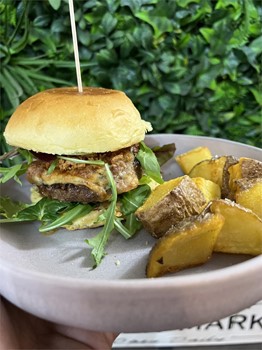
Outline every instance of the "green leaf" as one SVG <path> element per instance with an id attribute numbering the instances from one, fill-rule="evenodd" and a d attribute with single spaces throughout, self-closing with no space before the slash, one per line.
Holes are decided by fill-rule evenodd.
<path id="1" fill-rule="evenodd" d="M 67 211 L 62 213 L 58 218 L 53 221 L 52 221 L 47 224 L 43 223 L 39 229 L 40 232 L 46 232 L 54 230 L 64 225 L 69 224 L 70 224 L 75 220 L 86 215 L 91 212 L 92 208 L 90 205 L 87 205 L 79 204 Z"/>
<path id="2" fill-rule="evenodd" d="M 28 71 L 28 76 L 34 79 L 45 82 L 55 83 L 64 85 L 68 86 L 71 85 L 72 87 L 73 83 L 60 79 L 55 78 L 51 76 L 48 76 L 42 73 L 37 73 L 33 71 Z"/>
<path id="3" fill-rule="evenodd" d="M 15 214 L 23 209 L 28 205 L 26 204 L 18 201 L 14 201 L 8 197 L 2 197 L 1 195 L 0 200 L 0 215 L 6 217 L 4 218 L 8 219 L 12 218 Z"/>
<path id="4" fill-rule="evenodd" d="M 139 11 L 141 7 L 145 4 L 156 4 L 158 0 L 121 0 L 121 6 L 128 6 L 134 14 L 138 11 Z"/>
<path id="5" fill-rule="evenodd" d="M 50 221 L 56 220 L 58 215 L 59 215 L 64 211 L 71 208 L 75 205 L 71 203 L 62 202 L 46 198 L 42 198 L 41 200 L 36 203 L 31 204 L 27 204 L 14 201 L 10 200 L 12 199 L 7 200 L 3 199 L 3 210 L 5 213 L 6 219 L 1 219 L 1 222 L 18 222 L 35 221 L 39 221 L 43 222 L 52 220 Z"/>
<path id="6" fill-rule="evenodd" d="M 40 222 L 48 221 L 52 221 L 57 219 L 57 215 L 68 209 L 71 209 L 74 204 L 66 202 L 62 202 L 60 201 L 47 198 L 42 198 L 41 200 L 36 203 L 30 205 L 26 208 L 18 212 L 16 216 L 14 217 L 20 221 L 42 221 Z"/>
<path id="7" fill-rule="evenodd" d="M 54 10 L 58 10 L 60 8 L 61 4 L 61 0 L 48 0 L 50 5 L 51 5 Z"/>
<path id="8" fill-rule="evenodd" d="M 262 96 L 261 91 L 259 91 L 254 88 L 250 88 L 250 90 L 255 98 L 257 102 L 261 107 L 262 105 Z"/>
<path id="9" fill-rule="evenodd" d="M 210 42 L 212 41 L 214 37 L 215 31 L 213 28 L 200 28 L 200 32 L 208 43 L 212 43 Z"/>
<path id="10" fill-rule="evenodd" d="M 30 78 L 28 78 L 27 74 L 24 70 L 19 67 L 9 67 L 10 72 L 16 80 L 20 85 L 23 90 L 23 97 L 25 93 L 26 94 L 30 96 L 38 92 L 36 86 Z"/>
<path id="11" fill-rule="evenodd" d="M 154 180 L 160 184 L 164 182 L 161 175 L 160 166 L 154 153 L 150 148 L 146 146 L 144 142 L 141 142 L 139 151 L 136 157 L 140 163 L 145 173 Z"/>
<path id="12" fill-rule="evenodd" d="M 101 23 L 102 26 L 104 30 L 107 35 L 111 32 L 112 32 L 114 28 L 115 28 L 117 24 L 117 20 L 111 13 L 107 12 L 103 17 Z"/>
<path id="13" fill-rule="evenodd" d="M 18 148 L 18 152 L 26 161 L 28 165 L 32 162 L 34 157 L 32 153 L 29 151 L 25 149 Z"/>
<path id="14" fill-rule="evenodd" d="M 124 221 L 118 218 L 115 218 L 114 225 L 115 229 L 126 239 L 129 239 L 134 236 L 134 234 L 140 230 L 142 226 L 142 225 L 137 219 L 133 212 L 132 214 L 128 215 L 125 221 Z"/>
<path id="15" fill-rule="evenodd" d="M 212 88 L 212 84 L 215 79 L 220 75 L 222 68 L 222 67 L 219 63 L 218 65 L 210 67 L 207 71 L 200 75 L 197 84 L 198 88 Z"/>
<path id="16" fill-rule="evenodd" d="M 102 166 L 106 164 L 103 161 L 99 160 L 86 160 L 75 158 L 63 156 L 58 156 L 57 158 L 69 161 L 76 163 L 83 164 L 87 164 L 100 165 Z"/>
<path id="17" fill-rule="evenodd" d="M 262 36 L 259 37 L 255 39 L 250 43 L 249 48 L 254 52 L 256 56 L 262 53 Z"/>
<path id="18" fill-rule="evenodd" d="M 8 168 L 2 167 L 0 167 L 0 175 L 1 173 L 2 177 L 0 177 L 0 183 L 5 183 L 10 180 L 13 179 L 21 185 L 21 183 L 19 179 L 19 176 L 23 175 L 27 170 L 28 166 L 29 165 L 21 163 L 19 164 L 18 164 Z"/>
<path id="19" fill-rule="evenodd" d="M 109 238 L 114 228 L 115 214 L 117 198 L 117 194 L 116 185 L 108 164 L 105 164 L 106 171 L 108 179 L 112 193 L 111 201 L 109 206 L 106 210 L 103 215 L 105 219 L 105 223 L 101 231 L 93 238 L 87 239 L 85 242 L 93 248 L 91 253 L 94 259 L 95 265 L 94 267 L 98 266 L 101 262 L 106 253 L 105 252 L 105 248 Z"/>
<path id="20" fill-rule="evenodd" d="M 192 87 L 191 83 L 189 82 L 172 82 L 174 83 L 168 82 L 166 82 L 163 84 L 166 90 L 172 94 L 178 95 L 185 96 L 189 93 Z"/>
<path id="21" fill-rule="evenodd" d="M 256 0 L 220 0 L 216 1 L 206 0 L 109 0 L 103 1 L 90 0 L 75 2 L 77 23 L 79 36 L 79 50 L 83 83 L 87 86 L 101 86 L 120 89 L 127 93 L 139 110 L 143 118 L 151 122 L 155 133 L 194 133 L 224 138 L 260 146 L 258 127 L 250 122 L 250 132 L 237 130 L 236 122 L 230 128 L 221 124 L 225 113 L 234 113 L 239 123 L 260 110 L 259 98 L 249 88 L 260 91 L 261 61 L 261 7 Z M 67 1 L 61 1 L 59 8 L 56 12 L 47 1 L 19 1 L 8 1 L 8 6 L 2 4 L 0 20 L 0 57 L 3 70 L 5 67 L 22 90 L 21 96 L 11 81 L 2 74 L 0 79 L 1 95 L 0 117 L 4 124 L 18 105 L 30 95 L 48 88 L 72 85 L 76 85 L 75 67 L 71 37 L 70 21 Z M 224 83 L 234 85 L 234 92 L 221 92 Z M 210 68 L 220 66 L 218 74 L 210 75 Z M 241 106 L 242 113 L 236 111 L 235 106 Z M 54 3 L 54 7 L 58 7 L 58 2 Z M 205 116 L 203 122 L 199 116 Z M 191 118 L 180 117 L 187 115 Z"/>
<path id="22" fill-rule="evenodd" d="M 19 97 L 16 90 L 15 89 L 5 75 L 2 75 L 1 77 L 0 84 L 1 86 L 4 90 L 10 102 L 11 106 L 15 109 L 19 104 Z"/>
<path id="23" fill-rule="evenodd" d="M 150 187 L 146 184 L 144 185 L 138 186 L 137 188 L 130 191 L 126 193 L 124 193 L 120 199 L 121 207 L 121 211 L 125 217 L 132 213 L 134 213 L 144 202 L 151 192 L 151 191 Z"/>
<path id="24" fill-rule="evenodd" d="M 171 32 L 173 31 L 173 27 L 170 20 L 167 18 L 166 17 L 152 16 L 147 12 L 143 11 L 135 13 L 137 14 L 134 15 L 141 20 L 149 24 L 153 28 L 155 33 L 155 37 L 158 38 L 164 33 L 167 32 Z"/>
<path id="25" fill-rule="evenodd" d="M 125 221 L 125 225 L 124 225 L 127 230 L 128 230 L 130 238 L 143 227 L 142 226 L 141 221 L 137 220 L 135 213 L 132 213 L 126 217 Z"/>
<path id="26" fill-rule="evenodd" d="M 102 49 L 96 55 L 96 57 L 99 63 L 104 66 L 110 66 L 115 63 L 117 62 L 117 55 L 115 51 L 116 50 Z"/>
<path id="27" fill-rule="evenodd" d="M 58 158 L 53 161 L 51 163 L 47 171 L 47 175 L 53 174 L 52 173 L 55 169 L 58 163 Z"/>
<path id="28" fill-rule="evenodd" d="M 33 23 L 35 27 L 45 27 L 49 25 L 50 21 L 50 17 L 47 15 L 40 15 L 35 18 Z"/>
<path id="29" fill-rule="evenodd" d="M 173 157 L 176 150 L 175 142 L 170 144 L 166 144 L 162 146 L 156 146 L 152 148 L 152 150 L 156 156 L 159 164 L 161 166 L 164 164 Z"/>

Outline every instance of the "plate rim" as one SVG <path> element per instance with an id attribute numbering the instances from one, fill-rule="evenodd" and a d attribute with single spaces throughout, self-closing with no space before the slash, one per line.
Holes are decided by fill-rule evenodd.
<path id="1" fill-rule="evenodd" d="M 229 278 L 236 275 L 241 276 L 247 270 L 253 269 L 256 270 L 262 269 L 262 255 L 256 256 L 249 256 L 248 260 L 229 266 L 223 267 L 216 270 L 193 273 L 189 275 L 177 276 L 175 274 L 170 276 L 163 276 L 159 278 L 139 278 L 103 279 L 88 279 L 70 276 L 52 275 L 52 274 L 39 271 L 25 269 L 2 260 L 0 256 L 0 275 L 8 271 L 14 275 L 22 275 L 30 279 L 41 279 L 41 282 L 52 282 L 52 284 L 63 286 L 64 284 L 68 286 L 68 282 L 74 282 L 69 284 L 69 286 L 77 285 L 77 287 L 102 287 L 104 286 L 114 288 L 126 288 L 131 289 L 133 284 L 137 288 L 161 288 L 169 286 L 178 286 L 185 287 L 186 285 L 190 285 L 208 282 L 209 283 L 213 280 L 217 281 L 221 279 Z M 199 135 L 174 134 L 170 133 L 158 133 L 154 134 L 148 134 L 145 139 L 154 139 L 154 137 L 172 137 L 180 139 L 195 139 L 210 140 L 214 142 L 222 142 L 241 146 L 253 150 L 262 152 L 262 149 L 251 145 L 247 145 L 243 143 L 226 139 Z"/>
<path id="2" fill-rule="evenodd" d="M 221 138 L 217 138 L 212 136 L 200 135 L 196 135 L 178 134 L 162 133 L 158 133 L 156 134 L 147 134 L 145 135 L 145 139 L 149 138 L 149 139 L 155 136 L 160 136 L 162 137 L 169 136 L 167 137 L 172 136 L 180 138 L 184 138 L 199 139 L 206 139 L 216 142 L 214 141 L 218 141 L 226 143 L 238 145 L 242 147 L 244 147 L 243 146 L 257 151 L 261 151 L 262 154 L 262 148 L 257 147 L 252 145 L 245 144 L 238 141 Z"/>
<path id="3" fill-rule="evenodd" d="M 1 263 L 0 272 L 5 270 L 15 275 L 23 276 L 29 279 L 41 279 L 41 283 L 50 281 L 55 285 L 63 285 L 69 282 L 69 286 L 74 287 L 90 287 L 91 284 L 94 287 L 101 287 L 105 286 L 113 288 L 118 288 L 121 284 L 121 288 L 129 288 L 133 285 L 143 289 L 149 287 L 149 288 L 156 287 L 160 288 L 168 286 L 177 286 L 182 288 L 192 284 L 209 283 L 213 280 L 217 282 L 219 279 L 232 278 L 232 277 L 237 278 L 247 271 L 262 269 L 262 255 L 251 257 L 247 260 L 236 264 L 218 269 L 214 271 L 199 272 L 194 274 L 179 276 L 174 275 L 170 276 L 163 276 L 159 278 L 145 278 L 117 279 L 92 279 L 76 278 L 69 276 L 56 276 L 43 272 L 31 271 L 18 267 L 14 268 L 11 264 L 5 263 Z"/>

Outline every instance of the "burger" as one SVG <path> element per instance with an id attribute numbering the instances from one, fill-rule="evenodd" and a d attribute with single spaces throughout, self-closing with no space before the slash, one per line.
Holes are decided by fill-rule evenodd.
<path id="1" fill-rule="evenodd" d="M 154 158 L 152 163 L 148 161 L 148 156 L 152 158 L 153 152 L 147 148 L 143 142 L 146 133 L 152 130 L 151 124 L 141 119 L 139 112 L 124 92 L 96 87 L 85 87 L 82 92 L 78 92 L 77 88 L 56 88 L 43 91 L 38 93 L 24 101 L 15 111 L 8 122 L 4 134 L 7 143 L 23 151 L 27 151 L 32 155 L 34 160 L 26 167 L 26 178 L 32 185 L 32 199 L 36 202 L 42 199 L 59 203 L 79 205 L 83 208 L 90 208 L 81 212 L 87 215 L 79 215 L 62 224 L 68 229 L 80 229 L 104 225 L 107 218 L 104 214 L 115 200 L 114 216 L 124 218 L 123 211 L 118 204 L 120 199 L 136 190 L 141 184 L 141 179 L 146 173 L 146 168 L 149 163 L 149 176 L 152 181 L 154 177 Z M 21 212 L 9 219 L 15 221 Z M 145 153 L 147 161 L 143 160 Z"/>
<path id="2" fill-rule="evenodd" d="M 40 195 L 64 201 L 88 203 L 93 202 L 103 202 L 109 199 L 110 195 L 105 170 L 99 165 L 76 163 L 60 158 L 52 174 L 47 173 L 50 163 L 58 155 L 63 155 L 85 160 L 103 160 L 109 164 L 115 180 L 118 193 L 123 193 L 138 187 L 139 167 L 134 157 L 138 153 L 139 142 L 143 140 L 146 132 L 152 130 L 150 123 L 141 120 L 139 113 L 131 101 L 123 92 L 101 88 L 84 88 L 83 92 L 79 93 L 76 88 L 61 88 L 47 90 L 34 95 L 19 106 L 10 119 L 4 133 L 7 144 L 32 151 L 38 159 L 29 166 L 27 173 L 28 180 L 37 187 Z"/>

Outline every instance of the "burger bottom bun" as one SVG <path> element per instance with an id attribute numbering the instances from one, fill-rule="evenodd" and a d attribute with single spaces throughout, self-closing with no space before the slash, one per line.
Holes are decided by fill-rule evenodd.
<path id="1" fill-rule="evenodd" d="M 94 228 L 99 227 L 104 225 L 104 221 L 100 220 L 102 221 L 99 220 L 99 215 L 103 214 L 104 208 L 101 208 L 99 207 L 94 210 L 93 210 L 89 213 L 75 220 L 69 225 L 64 225 L 63 227 L 70 231 L 79 230 L 87 228 Z"/>

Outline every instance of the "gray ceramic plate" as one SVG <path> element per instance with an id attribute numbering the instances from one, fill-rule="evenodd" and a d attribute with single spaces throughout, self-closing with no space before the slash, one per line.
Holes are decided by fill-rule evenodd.
<path id="1" fill-rule="evenodd" d="M 97 269 L 91 271 L 92 262 L 89 256 L 90 251 L 83 239 L 95 234 L 95 230 L 70 232 L 63 230 L 51 236 L 41 235 L 37 230 L 37 224 L 10 224 L 1 226 L 0 269 L 1 293 L 14 304 L 45 319 L 68 325 L 96 330 L 103 330 L 121 332 L 142 332 L 167 330 L 190 327 L 219 319 L 250 306 L 262 298 L 262 256 L 253 257 L 238 255 L 214 254 L 211 260 L 203 266 L 186 270 L 176 274 L 156 279 L 145 279 L 145 271 L 147 257 L 154 240 L 148 233 L 142 231 L 133 239 L 127 241 L 119 235 L 114 234 L 108 244 L 107 255 Z M 209 147 L 214 155 L 226 155 L 244 156 L 262 160 L 262 153 L 260 149 L 224 140 L 202 137 L 163 134 L 147 136 L 148 145 L 159 145 L 175 142 L 177 149 L 177 155 L 195 147 L 205 145 Z M 29 188 L 8 184 L 2 187 L 2 195 L 8 194 L 18 199 L 28 199 Z M 166 179 L 181 175 L 179 168 L 173 159 L 164 166 L 164 175 Z"/>

